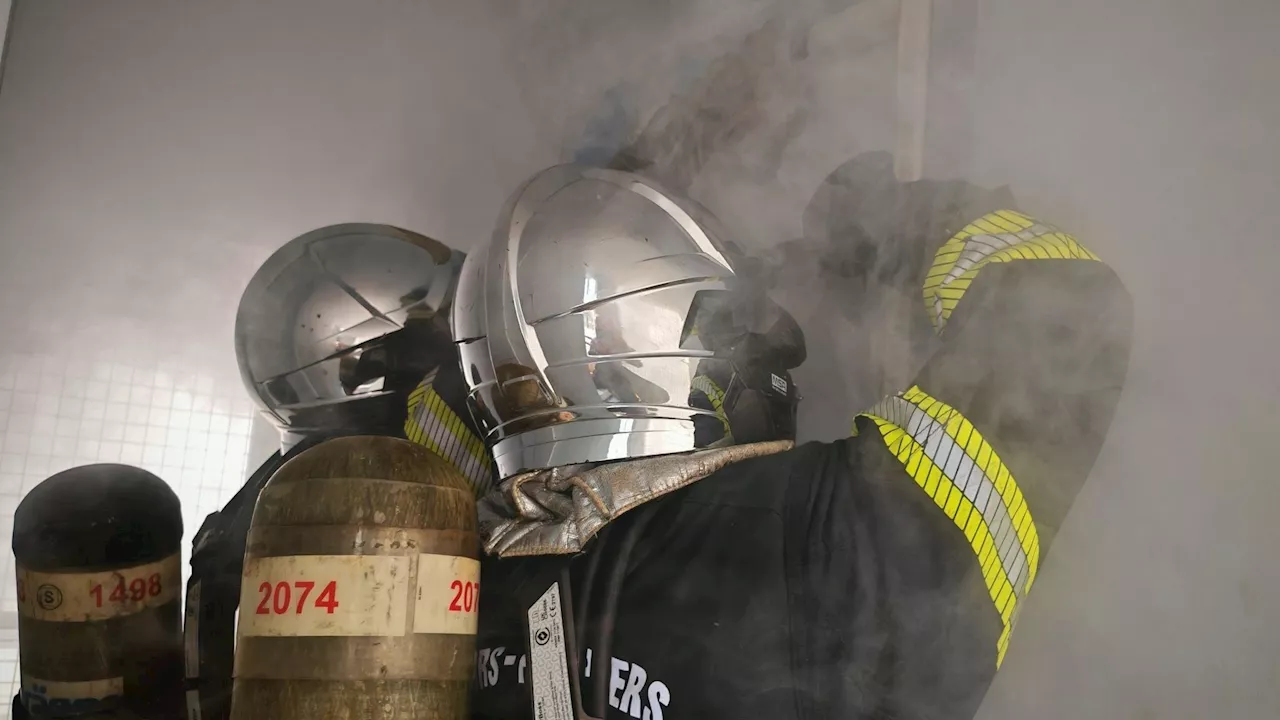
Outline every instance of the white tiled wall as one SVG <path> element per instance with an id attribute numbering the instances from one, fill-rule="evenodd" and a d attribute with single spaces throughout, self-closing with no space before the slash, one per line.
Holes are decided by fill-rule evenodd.
<path id="1" fill-rule="evenodd" d="M 53 473 L 84 464 L 115 461 L 144 468 L 168 482 L 181 499 L 184 519 L 184 563 L 188 558 L 191 539 L 206 515 L 218 509 L 243 484 L 254 410 L 238 381 L 216 382 L 212 376 L 191 371 L 189 364 L 160 362 L 152 366 L 101 359 L 89 360 L 18 354 L 0 354 L 0 536 L 7 545 L 11 540 L 14 510 L 25 493 Z M 8 717 L 9 703 L 18 683 L 16 603 L 12 552 L 6 547 L 0 593 L 0 720 Z"/>

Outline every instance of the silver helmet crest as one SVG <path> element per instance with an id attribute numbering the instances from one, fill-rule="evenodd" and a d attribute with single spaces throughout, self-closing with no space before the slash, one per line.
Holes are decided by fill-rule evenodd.
<path id="1" fill-rule="evenodd" d="M 710 214 L 637 174 L 563 164 L 543 171 L 525 183 L 507 202 L 489 244 L 469 254 L 461 273 L 452 319 L 472 409 L 492 451 L 500 478 L 525 470 L 682 452 L 698 448 L 694 420 L 716 420 L 714 411 L 692 399 L 702 392 L 694 381 L 724 360 L 710 341 L 702 320 L 725 313 L 725 295 L 735 274 Z"/>
<path id="2" fill-rule="evenodd" d="M 249 282 L 238 308 L 235 330 L 236 352 L 244 384 L 270 420 L 280 428 L 285 447 L 303 437 L 336 431 L 399 432 L 405 413 L 405 396 L 434 367 L 455 360 L 445 317 L 465 255 L 427 237 L 387 225 L 343 224 L 322 228 L 297 237 L 272 254 Z"/>

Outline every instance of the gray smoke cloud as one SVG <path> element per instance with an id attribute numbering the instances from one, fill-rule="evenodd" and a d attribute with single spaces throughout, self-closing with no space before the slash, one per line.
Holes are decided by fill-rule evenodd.
<path id="1" fill-rule="evenodd" d="M 925 176 L 962 177 L 992 188 L 1010 183 L 1020 207 L 1071 231 L 1115 268 L 1136 300 L 1135 341 L 1124 398 L 1091 478 L 1072 509 L 1020 624 L 1015 648 L 987 699 L 982 717 L 1125 718 L 1271 717 L 1280 712 L 1280 692 L 1273 681 L 1280 652 L 1272 626 L 1280 581 L 1269 551 L 1280 538 L 1279 525 L 1263 519 L 1278 505 L 1275 444 L 1267 439 L 1279 393 L 1271 363 L 1279 339 L 1266 295 L 1278 250 L 1272 241 L 1280 149 L 1273 133 L 1280 106 L 1270 35 L 1280 24 L 1280 6 L 1260 0 L 1235 0 L 1211 6 L 1189 2 L 1053 3 L 1047 0 L 934 2 L 935 24 Z M 802 210 L 827 173 L 861 152 L 893 149 L 897 3 L 869 0 L 832 11 L 809 32 L 801 54 L 787 31 L 818 7 L 691 2 L 638 13 L 597 11 L 617 24 L 569 23 L 523 47 L 521 73 L 532 79 L 533 110 L 562 159 L 603 157 L 598 148 L 579 154 L 582 138 L 615 148 L 647 131 L 638 147 L 721 219 L 735 241 L 763 253 L 803 234 Z M 843 436 L 851 414 L 912 376 L 912 349 L 901 327 L 887 321 L 920 298 L 888 294 L 862 295 L 860 307 L 841 306 L 846 291 L 821 249 L 779 261 L 774 293 L 800 320 L 809 335 L 810 359 L 796 376 L 806 394 L 800 432 L 811 439 Z M 716 107 L 678 142 L 663 138 L 687 107 Z M 615 109 L 606 133 L 591 124 L 601 97 Z M 557 6 L 546 17 L 573 15 Z"/>
<path id="2" fill-rule="evenodd" d="M 773 295 L 794 314 L 809 333 L 810 359 L 796 373 L 798 383 L 814 392 L 801 408 L 801 436 L 811 439 L 835 439 L 847 433 L 851 416 L 910 378 L 910 335 L 895 322 L 873 329 L 866 324 L 901 315 L 913 298 L 887 291 L 850 300 L 844 279 L 821 269 L 844 250 L 814 241 L 801 248 L 780 245 L 802 235 L 801 215 L 825 175 L 860 152 L 893 148 L 895 44 L 884 41 L 897 36 L 897 3 L 880 0 L 807 2 L 751 2 L 730 4 L 706 1 L 639 6 L 625 3 L 601 3 L 589 11 L 555 4 L 526 4 L 510 48 L 510 63 L 520 74 L 520 95 L 544 141 L 559 149 L 560 159 L 613 164 L 640 169 L 711 208 L 736 243 L 769 259 L 775 267 Z"/>
<path id="3" fill-rule="evenodd" d="M 689 192 L 719 216 L 737 242 L 762 252 L 803 234 L 803 208 L 830 170 L 862 152 L 894 148 L 897 1 L 837 5 L 715 0 L 649 2 L 534 0 L 463 3 L 228 0 L 224 2 L 18 0 L 0 105 L 0 330 L 8 349 L 90 357 L 99 352 L 145 359 L 179 355 L 238 390 L 230 333 L 236 300 L 257 265 L 285 240 L 328 223 L 367 220 L 404 226 L 469 250 L 488 234 L 503 197 L 528 175 L 557 160 L 600 160 L 638 136 L 660 107 L 694 89 L 713 64 L 780 13 L 784 31 L 809 12 L 833 11 L 810 31 L 802 54 L 785 31 L 761 51 L 761 60 L 749 89 L 754 116 L 692 176 Z M 1280 7 L 1274 0 L 971 0 L 935 0 L 935 50 L 956 53 L 932 68 L 926 175 L 1011 185 L 1022 208 L 1072 231 L 1118 270 L 1138 307 L 1131 373 L 1107 445 L 1064 525 L 982 714 L 987 718 L 1260 718 L 1280 716 L 1280 640 L 1275 629 L 1280 583 L 1276 424 L 1277 388 L 1273 276 L 1280 250 L 1272 235 L 1280 220 L 1280 82 L 1274 50 Z M 801 430 L 808 437 L 842 437 L 853 411 L 897 375 L 870 380 L 848 360 L 869 352 L 867 328 L 840 313 L 839 284 L 823 277 L 818 254 L 788 264 L 776 290 L 827 354 L 812 356 L 798 377 L 806 394 Z"/>

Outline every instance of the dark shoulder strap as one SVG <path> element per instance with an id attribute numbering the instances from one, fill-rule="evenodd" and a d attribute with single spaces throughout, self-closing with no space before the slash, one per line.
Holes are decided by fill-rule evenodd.
<path id="1" fill-rule="evenodd" d="M 187 586 L 186 613 L 184 632 L 188 717 L 194 720 L 223 720 L 229 717 L 234 659 L 235 619 L 240 593 L 240 582 L 247 535 L 257 497 L 267 482 L 286 461 L 318 441 L 304 440 L 283 455 L 277 451 L 255 471 L 246 483 L 221 510 L 208 516 L 196 536 L 191 557 L 191 575 Z"/>

